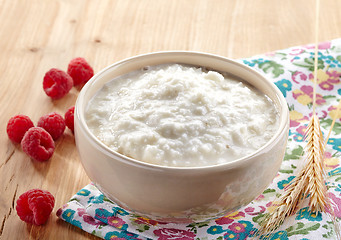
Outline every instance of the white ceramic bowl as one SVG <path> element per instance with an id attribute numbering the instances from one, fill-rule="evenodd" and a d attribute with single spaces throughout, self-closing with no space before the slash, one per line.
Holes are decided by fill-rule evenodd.
<path id="1" fill-rule="evenodd" d="M 180 51 L 152 53 L 133 57 L 114 64 L 97 73 L 82 89 L 77 100 L 75 110 L 75 138 L 81 161 L 89 177 L 106 196 L 120 205 L 138 214 L 159 220 L 178 221 L 196 221 L 216 217 L 247 204 L 260 194 L 271 182 L 280 167 L 285 151 L 289 126 L 289 114 L 286 102 L 278 88 L 261 74 L 246 66 L 233 60 L 218 56 L 204 53 Z M 84 118 L 86 105 L 95 93 L 107 82 L 120 75 L 145 67 L 165 63 L 176 63 L 203 66 L 222 72 L 228 72 L 241 78 L 258 89 L 272 99 L 279 113 L 279 126 L 277 131 L 270 141 L 251 155 L 223 164 L 204 167 L 168 167 L 155 165 L 139 161 L 125 156 L 110 149 L 96 138 L 90 131 Z"/>

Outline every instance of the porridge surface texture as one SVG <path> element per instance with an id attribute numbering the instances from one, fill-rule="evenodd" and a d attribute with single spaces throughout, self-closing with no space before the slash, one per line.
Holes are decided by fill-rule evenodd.
<path id="1" fill-rule="evenodd" d="M 278 126 L 278 113 L 273 104 L 265 95 L 240 81 L 236 80 L 214 71 L 207 71 L 197 67 L 175 64 L 148 67 L 119 77 L 106 84 L 89 102 L 86 111 L 86 121 L 92 133 L 102 142 L 113 150 L 138 160 L 158 165 L 181 167 L 191 167 L 215 165 L 231 161 L 250 154 L 262 146 L 271 139 Z"/>

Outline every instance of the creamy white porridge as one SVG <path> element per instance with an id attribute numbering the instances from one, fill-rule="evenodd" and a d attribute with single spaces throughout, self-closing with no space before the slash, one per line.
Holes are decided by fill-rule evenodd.
<path id="1" fill-rule="evenodd" d="M 238 80 L 232 79 L 214 71 L 206 71 L 197 67 L 173 64 L 155 66 L 137 71 L 121 76 L 106 84 L 89 102 L 86 111 L 86 121 L 92 133 L 102 142 L 113 150 L 138 160 L 158 165 L 184 167 L 205 166 L 225 163 L 250 154 L 265 144 L 274 134 L 278 126 L 278 113 L 273 104 L 266 96 Z"/>

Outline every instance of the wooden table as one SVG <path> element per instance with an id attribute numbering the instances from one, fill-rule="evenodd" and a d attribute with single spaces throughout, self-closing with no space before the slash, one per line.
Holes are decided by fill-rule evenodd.
<path id="1" fill-rule="evenodd" d="M 9 118 L 18 113 L 28 115 L 36 123 L 41 115 L 54 111 L 64 114 L 67 108 L 75 103 L 79 90 L 73 88 L 69 94 L 62 99 L 53 101 L 45 95 L 42 86 L 42 80 L 45 72 L 54 67 L 66 70 L 68 63 L 72 58 L 80 56 L 86 58 L 96 72 L 114 62 L 137 54 L 165 50 L 185 50 L 202 51 L 221 55 L 232 58 L 240 58 L 297 45 L 301 45 L 314 42 L 314 0 L 288 0 L 284 1 L 262 0 L 206 0 L 66 0 L 0 0 L 0 150 L 0 239 L 96 239 L 89 234 L 58 219 L 55 213 L 69 198 L 90 181 L 83 170 L 76 149 L 73 134 L 68 130 L 56 143 L 56 147 L 53 157 L 48 161 L 43 163 L 32 160 L 16 145 L 9 141 L 6 132 L 6 125 Z M 15 210 L 15 203 L 19 195 L 32 188 L 40 188 L 48 190 L 56 197 L 56 203 L 53 212 L 46 225 L 38 227 L 26 224 L 19 219 Z M 319 40 L 323 41 L 341 37 L 341 0 L 328 0 L 321 3 Z"/>

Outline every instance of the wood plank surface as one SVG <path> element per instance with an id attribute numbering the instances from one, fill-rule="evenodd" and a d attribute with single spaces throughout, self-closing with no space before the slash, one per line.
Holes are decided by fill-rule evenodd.
<path id="1" fill-rule="evenodd" d="M 68 129 L 56 143 L 56 147 L 53 157 L 48 161 L 43 163 L 32 160 L 21 150 L 20 145 L 13 144 L 7 137 L 6 126 L 10 117 L 19 113 L 29 115 L 36 125 L 40 116 L 54 111 L 63 114 L 69 106 L 74 105 L 79 89 L 73 88 L 69 94 L 62 99 L 53 101 L 46 96 L 42 88 L 42 80 L 45 72 L 54 67 L 66 70 L 69 61 L 75 57 L 85 57 L 94 68 L 95 72 L 121 59 L 143 53 L 165 50 L 188 50 L 208 52 L 232 58 L 240 58 L 297 45 L 302 45 L 314 42 L 314 12 L 315 6 L 313 0 L 252 0 L 81 0 L 0 0 L 0 184 L 0 239 L 96 239 L 96 238 L 58 219 L 55 214 L 58 208 L 90 181 L 83 170 L 76 149 L 73 135 Z M 56 204 L 48 223 L 39 227 L 26 224 L 19 219 L 15 210 L 15 202 L 20 194 L 32 188 L 41 188 L 49 191 L 56 197 Z M 321 1 L 320 26 L 319 41 L 325 41 L 341 37 L 341 1 L 336 0 Z"/>

